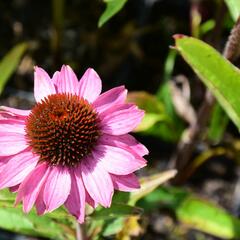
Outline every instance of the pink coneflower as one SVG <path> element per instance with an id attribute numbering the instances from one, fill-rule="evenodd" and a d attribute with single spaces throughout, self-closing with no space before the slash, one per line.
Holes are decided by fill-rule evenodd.
<path id="1" fill-rule="evenodd" d="M 32 110 L 22 110 L 6 107 L 0 107 L 0 189 L 9 187 L 18 193 L 16 203 L 23 202 L 23 212 L 29 212 L 35 203 L 38 215 L 50 212 L 64 204 L 70 213 L 75 216 L 81 224 L 84 220 L 85 202 L 95 207 L 99 204 L 105 207 L 110 206 L 114 189 L 125 191 L 130 191 L 139 187 L 138 181 L 133 172 L 146 165 L 146 161 L 141 157 L 149 152 L 144 146 L 136 141 L 128 132 L 132 131 L 140 122 L 144 113 L 133 104 L 125 103 L 127 92 L 123 86 L 114 88 L 100 95 L 102 87 L 101 81 L 97 73 L 92 69 L 88 69 L 79 81 L 70 66 L 63 66 L 60 71 L 55 72 L 52 78 L 41 68 L 35 66 L 34 85 L 34 95 L 37 103 Z"/>

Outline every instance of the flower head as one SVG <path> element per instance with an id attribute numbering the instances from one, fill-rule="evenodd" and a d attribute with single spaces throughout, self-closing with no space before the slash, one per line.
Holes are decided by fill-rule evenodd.
<path id="1" fill-rule="evenodd" d="M 88 69 L 79 81 L 70 66 L 63 66 L 60 72 L 55 72 L 52 78 L 41 68 L 35 66 L 34 87 L 34 94 L 36 103 L 32 110 L 22 110 L 6 107 L 0 107 L 0 189 L 8 187 L 13 191 L 17 191 L 16 203 L 23 202 L 23 210 L 28 213 L 35 204 L 38 215 L 50 212 L 64 204 L 70 213 L 75 216 L 80 223 L 84 221 L 85 202 L 95 207 L 99 204 L 105 207 L 110 206 L 114 189 L 125 191 L 131 191 L 139 187 L 138 181 L 133 172 L 147 165 L 143 156 L 148 153 L 147 149 L 128 133 L 140 123 L 144 113 L 133 104 L 125 103 L 127 91 L 123 86 L 117 87 L 101 94 L 101 81 L 97 73 L 92 69 Z"/>

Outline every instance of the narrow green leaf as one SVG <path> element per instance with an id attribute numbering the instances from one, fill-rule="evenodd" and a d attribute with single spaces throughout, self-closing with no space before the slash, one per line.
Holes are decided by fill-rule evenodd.
<path id="1" fill-rule="evenodd" d="M 237 20 L 240 15 L 240 1 L 238 0 L 225 0 L 226 5 L 227 5 L 231 15 L 234 20 L 237 21 Z"/>
<path id="2" fill-rule="evenodd" d="M 235 124 L 240 130 L 240 103 L 238 90 L 236 89 L 240 89 L 240 71 L 233 65 L 227 60 L 220 55 L 217 51 L 207 44 L 197 39 L 181 35 L 175 35 L 176 43 L 176 47 L 179 51 L 183 57 L 193 69 L 200 78 L 207 86 L 209 89 L 215 96 L 221 105 Z"/>
<path id="3" fill-rule="evenodd" d="M 100 17 L 98 23 L 98 27 L 102 27 L 103 23 L 104 24 L 111 18 L 121 10 L 127 1 L 128 0 L 104 0 L 104 1 L 106 4 L 106 8 L 102 15 Z"/>
<path id="4" fill-rule="evenodd" d="M 4 57 L 0 62 L 0 94 L 1 94 L 5 86 L 7 81 L 16 69 L 22 56 L 26 50 L 28 45 L 25 43 L 20 43 L 11 49 Z"/>

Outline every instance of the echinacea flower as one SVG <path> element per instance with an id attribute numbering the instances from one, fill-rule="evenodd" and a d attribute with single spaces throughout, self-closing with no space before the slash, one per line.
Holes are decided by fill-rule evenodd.
<path id="1" fill-rule="evenodd" d="M 131 191 L 139 187 L 138 181 L 133 172 L 145 166 L 146 162 L 143 156 L 149 152 L 143 145 L 136 141 L 134 137 L 128 134 L 140 123 L 144 113 L 133 104 L 125 103 L 127 92 L 123 86 L 117 87 L 101 94 L 102 84 L 98 74 L 92 69 L 88 69 L 79 81 L 70 66 L 63 66 L 60 71 L 55 72 L 52 78 L 41 68 L 35 66 L 34 83 L 34 94 L 36 103 L 32 110 L 21 110 L 3 106 L 0 110 L 0 189 L 8 187 L 13 191 L 17 191 L 16 204 L 23 201 L 23 212 L 29 212 L 35 204 L 38 215 L 50 212 L 64 204 L 70 213 L 75 216 L 81 224 L 84 220 L 86 202 L 94 208 L 99 204 L 105 207 L 110 207 L 114 190 Z"/>

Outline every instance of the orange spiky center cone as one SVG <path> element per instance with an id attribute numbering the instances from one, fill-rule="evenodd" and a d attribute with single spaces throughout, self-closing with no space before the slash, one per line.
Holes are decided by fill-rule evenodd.
<path id="1" fill-rule="evenodd" d="M 26 121 L 26 131 L 27 139 L 33 151 L 40 156 L 40 161 L 45 161 L 52 165 L 56 165 L 73 167 L 80 163 L 81 159 L 90 153 L 95 145 L 100 134 L 98 116 L 88 101 L 76 95 L 62 93 L 60 94 L 56 94 L 50 95 L 35 105 Z"/>

